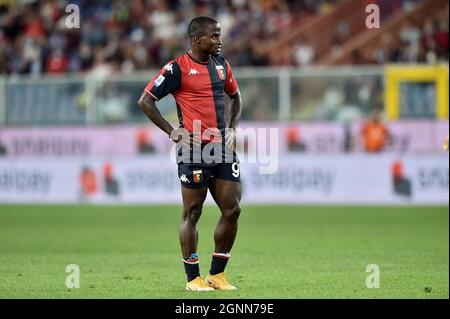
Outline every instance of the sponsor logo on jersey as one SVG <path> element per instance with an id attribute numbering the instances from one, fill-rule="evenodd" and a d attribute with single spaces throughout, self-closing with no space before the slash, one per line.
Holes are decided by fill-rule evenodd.
<path id="1" fill-rule="evenodd" d="M 166 78 L 162 75 L 161 76 L 160 74 L 154 82 L 155 87 L 159 87 L 161 84 L 165 79 Z"/>

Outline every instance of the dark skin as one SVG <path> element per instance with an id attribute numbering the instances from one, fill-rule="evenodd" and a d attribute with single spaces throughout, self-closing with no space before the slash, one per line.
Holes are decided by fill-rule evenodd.
<path id="1" fill-rule="evenodd" d="M 187 258 L 197 251 L 198 237 L 196 226 L 201 215 L 203 206 L 208 190 L 217 204 L 221 212 L 221 217 L 215 231 L 214 237 L 216 253 L 226 253 L 231 251 L 236 237 L 240 212 L 241 184 L 234 182 L 220 179 L 212 178 L 208 186 L 200 189 L 193 189 L 181 186 L 183 202 L 183 211 L 179 234 L 180 243 L 183 257 Z M 210 24 L 199 36 L 191 38 L 192 57 L 199 62 L 208 62 L 210 55 L 220 55 L 222 45 L 220 24 Z M 196 142 L 191 140 L 186 142 L 181 138 L 184 128 L 173 128 L 169 122 L 162 116 L 156 106 L 154 100 L 144 92 L 137 103 L 151 121 L 168 135 L 173 142 L 190 143 Z M 241 115 L 242 103 L 241 94 L 239 90 L 234 96 L 230 96 L 230 117 L 227 127 L 234 130 L 237 126 Z M 234 149 L 234 137 L 226 139 L 228 146 Z"/>

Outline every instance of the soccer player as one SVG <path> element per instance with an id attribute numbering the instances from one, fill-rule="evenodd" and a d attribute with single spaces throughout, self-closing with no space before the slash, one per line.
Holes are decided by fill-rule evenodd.
<path id="1" fill-rule="evenodd" d="M 237 289 L 228 282 L 224 272 L 237 233 L 241 194 L 239 161 L 234 151 L 235 139 L 235 130 L 240 118 L 242 105 L 240 92 L 230 66 L 226 60 L 220 56 L 222 43 L 220 24 L 212 17 L 201 16 L 193 19 L 188 26 L 188 33 L 192 49 L 177 59 L 168 62 L 146 87 L 138 103 L 149 119 L 169 136 L 171 140 L 177 144 L 178 175 L 180 180 L 183 203 L 183 213 L 179 233 L 179 237 L 187 279 L 186 289 L 191 291 L 232 290 Z M 202 207 L 209 190 L 222 213 L 214 234 L 215 248 L 209 273 L 205 280 L 200 276 L 199 257 L 197 252 L 198 236 L 196 225 L 202 213 Z M 180 127 L 174 128 L 162 116 L 154 103 L 170 93 L 175 97 Z M 220 160 L 211 162 L 203 157 L 205 149 L 213 150 L 207 154 L 219 155 Z M 228 121 L 225 120 L 225 92 L 230 98 Z M 223 146 L 220 152 L 210 146 Z M 202 156 L 200 161 L 194 159 L 199 152 Z M 189 156 L 183 155 L 187 144 Z M 195 133 L 199 128 L 200 134 Z"/>

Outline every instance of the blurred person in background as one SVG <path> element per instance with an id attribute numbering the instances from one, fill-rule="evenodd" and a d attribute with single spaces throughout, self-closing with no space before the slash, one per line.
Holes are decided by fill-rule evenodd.
<path id="1" fill-rule="evenodd" d="M 381 108 L 377 107 L 373 111 L 368 121 L 364 123 L 361 131 L 363 139 L 363 143 L 364 151 L 370 153 L 378 153 L 383 151 L 390 140 L 389 132 L 385 124 L 381 122 Z"/>
<path id="2" fill-rule="evenodd" d="M 287 129 L 286 137 L 288 146 L 288 150 L 291 152 L 303 152 L 307 151 L 307 147 L 305 143 L 302 140 L 300 133 L 300 129 L 297 127 L 291 127 Z"/>
<path id="3" fill-rule="evenodd" d="M 155 148 L 151 141 L 151 131 L 147 129 L 141 128 L 143 129 L 139 129 L 136 135 L 136 140 L 138 147 L 138 152 L 141 154 L 148 154 L 155 153 Z"/>
<path id="4" fill-rule="evenodd" d="M 90 167 L 86 165 L 82 169 L 79 176 L 80 192 L 82 202 L 83 201 L 87 201 L 98 192 L 98 183 L 96 174 L 94 170 Z"/>
<path id="5" fill-rule="evenodd" d="M 7 154 L 7 150 L 5 146 L 3 144 L 1 138 L 1 134 L 0 137 L 0 156 L 5 155 Z"/>
<path id="6" fill-rule="evenodd" d="M 403 161 L 397 160 L 392 163 L 391 170 L 393 189 L 396 194 L 406 198 L 410 198 L 412 194 L 412 183 L 410 179 L 405 174 Z"/>
<path id="7" fill-rule="evenodd" d="M 343 124 L 344 136 L 343 150 L 346 154 L 347 153 L 353 152 L 355 147 L 354 142 L 354 138 L 352 132 L 351 125 L 352 124 L 348 122 Z"/>
<path id="8" fill-rule="evenodd" d="M 116 197 L 119 196 L 120 192 L 119 182 L 117 178 L 114 176 L 112 163 L 108 161 L 106 161 L 103 166 L 103 175 L 104 181 L 105 193 Z"/>

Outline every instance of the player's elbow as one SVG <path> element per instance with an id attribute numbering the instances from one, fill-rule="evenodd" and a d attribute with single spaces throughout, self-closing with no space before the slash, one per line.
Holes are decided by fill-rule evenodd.
<path id="1" fill-rule="evenodd" d="M 137 102 L 138 106 L 143 110 L 145 107 L 145 103 L 142 95 Z"/>
<path id="2" fill-rule="evenodd" d="M 242 109 L 242 97 L 239 91 L 235 94 L 235 95 L 232 100 L 233 101 L 233 105 L 240 110 Z"/>
<path id="3" fill-rule="evenodd" d="M 239 88 L 236 93 L 234 95 L 230 96 L 231 101 L 232 100 L 236 100 L 240 102 L 241 104 L 242 100 L 241 94 Z"/>
<path id="4" fill-rule="evenodd" d="M 142 110 L 145 111 L 151 109 L 151 104 L 146 94 L 144 92 L 139 99 L 137 103 Z"/>

